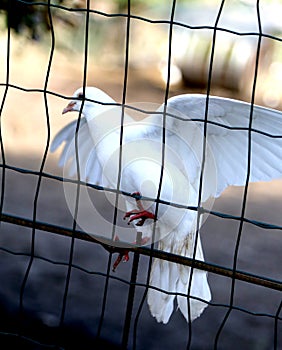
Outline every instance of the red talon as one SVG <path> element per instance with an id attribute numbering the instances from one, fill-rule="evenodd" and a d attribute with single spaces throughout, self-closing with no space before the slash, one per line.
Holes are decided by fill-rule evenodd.
<path id="1" fill-rule="evenodd" d="M 117 267 L 120 263 L 121 261 L 126 262 L 129 260 L 129 251 L 125 249 L 122 249 L 122 250 L 119 254 L 113 265 L 112 270 L 114 273 Z M 120 240 L 118 236 L 116 234 L 114 237 L 114 241 L 117 242 L 121 241 Z"/>
<path id="2" fill-rule="evenodd" d="M 123 253 L 119 253 L 119 254 L 113 265 L 112 271 L 115 272 L 115 271 L 117 267 L 120 263 L 121 261 L 125 262 L 129 261 L 129 251 L 125 250 Z"/>
<path id="3" fill-rule="evenodd" d="M 136 198 L 136 202 L 138 209 L 133 210 L 128 212 L 124 215 L 124 219 L 129 218 L 128 224 L 130 224 L 132 221 L 140 219 L 136 224 L 138 226 L 142 226 L 144 223 L 146 219 L 151 219 L 156 220 L 156 218 L 154 214 L 144 209 L 140 199 Z M 132 195 L 140 196 L 140 192 L 136 192 Z"/>
<path id="4" fill-rule="evenodd" d="M 155 219 L 155 215 L 154 214 L 150 212 L 145 210 L 141 211 L 135 210 L 131 210 L 133 211 L 128 212 L 124 215 L 124 219 L 127 219 L 125 218 L 130 217 L 128 224 L 129 225 L 132 221 L 140 219 L 136 224 L 138 226 L 142 226 L 144 223 L 146 219 Z"/>
<path id="5" fill-rule="evenodd" d="M 112 271 L 115 272 L 117 268 L 121 261 L 124 262 L 130 261 L 129 260 L 129 251 L 125 249 L 122 249 L 122 253 L 121 251 L 118 256 L 113 265 Z M 141 239 L 140 245 L 145 245 L 150 239 L 150 237 L 145 237 Z M 119 237 L 117 236 L 115 236 L 114 240 L 117 241 L 119 241 Z M 136 240 L 133 244 L 137 244 Z"/>

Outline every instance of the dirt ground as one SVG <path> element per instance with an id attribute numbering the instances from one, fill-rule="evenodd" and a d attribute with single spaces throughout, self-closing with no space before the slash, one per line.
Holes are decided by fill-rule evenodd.
<path id="1" fill-rule="evenodd" d="M 68 263 L 71 248 L 70 239 L 37 231 L 33 247 L 30 229 L 1 222 L 0 255 L 0 272 L 2 284 L 0 290 L 1 330 L 14 334 L 21 330 L 23 335 L 49 344 L 56 339 L 56 329 L 60 320 L 67 270 L 64 264 L 53 264 L 43 258 Z M 46 113 L 49 117 L 51 138 L 76 115 L 62 117 L 61 112 L 66 103 L 66 99 L 47 94 L 48 110 L 46 107 L 43 94 L 39 92 L 23 91 L 10 87 L 2 111 L 1 124 L 6 164 L 32 170 L 39 170 L 46 143 Z M 75 349 L 74 341 L 83 342 L 82 349 L 99 348 L 95 340 L 101 311 L 108 258 L 107 252 L 93 244 L 76 240 L 74 248 L 74 260 L 66 307 L 63 342 L 67 349 Z M 281 292 L 237 281 L 233 302 L 234 307 L 219 337 L 218 349 L 273 349 L 277 340 L 277 349 L 282 347 L 281 312 L 276 327 L 275 317 L 281 301 Z M 281 281 L 281 230 L 266 230 L 250 224 L 244 224 L 237 261 L 237 269 Z M 231 296 L 231 279 L 210 273 L 209 280 L 213 296 L 212 303 L 203 314 L 192 326 L 192 349 L 210 349 L 214 347 L 217 332 L 227 311 Z M 158 325 L 150 315 L 145 302 L 137 327 L 137 349 L 186 349 L 189 331 L 187 325 L 179 312 L 174 313 L 169 325 Z M 30 44 L 29 50 L 23 50 L 22 44 L 14 43 L 12 47 L 9 83 L 28 89 L 42 89 L 45 85 L 48 52 L 40 49 L 36 44 Z M 238 222 L 210 215 L 201 232 L 206 259 L 209 262 L 231 268 L 238 232 Z M 3 213 L 32 218 L 34 214 L 34 196 L 38 177 L 6 170 Z M 281 211 L 281 180 L 251 185 L 249 190 L 246 217 L 282 226 Z M 121 340 L 128 290 L 128 286 L 115 278 L 110 281 L 101 338 L 118 345 Z M 37 209 L 37 220 L 72 228 L 72 218 L 66 206 L 62 184 L 43 179 Z M 81 85 L 82 79 L 81 61 L 74 61 L 60 52 L 55 54 L 47 87 L 48 91 L 69 96 Z M 128 77 L 127 100 L 131 102 L 163 102 L 165 88 L 153 66 L 150 70 L 131 69 Z M 92 67 L 90 62 L 87 83 L 102 88 L 118 101 L 122 99 L 123 71 L 120 66 L 109 72 L 100 67 Z M 230 188 L 215 203 L 213 210 L 240 216 L 243 188 Z M 48 155 L 44 171 L 61 175 L 57 162 L 59 152 Z M 129 280 L 132 258 L 129 263 L 121 266 L 113 277 Z M 27 283 L 21 299 L 22 282 L 30 259 L 29 255 L 34 247 L 34 255 L 40 257 L 33 259 Z M 148 260 L 142 256 L 139 269 L 138 282 L 145 282 Z M 145 289 L 141 287 L 137 288 L 133 312 L 135 317 Z M 22 323 L 16 317 L 22 299 L 26 317 Z M 102 211 L 108 209 L 100 193 L 96 193 L 97 204 Z M 172 88 L 171 94 L 198 90 L 180 86 Z M 42 347 L 28 343 L 20 348 L 38 349 Z M 4 68 L 0 75 L 1 83 L 6 81 L 6 73 Z M 132 346 L 133 322 L 128 345 Z M 101 274 L 88 274 L 84 271 L 100 271 Z M 228 95 L 227 91 L 217 90 L 217 94 Z M 4 62 L 5 53 L 3 49 L 0 59 Z M 2 85 L 0 93 L 5 93 Z M 118 347 L 106 345 L 113 349 Z"/>

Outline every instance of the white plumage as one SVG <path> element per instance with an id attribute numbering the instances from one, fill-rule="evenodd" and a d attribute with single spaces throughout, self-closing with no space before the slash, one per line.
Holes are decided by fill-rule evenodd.
<path id="1" fill-rule="evenodd" d="M 125 114 L 123 123 L 122 154 L 120 189 L 127 192 L 139 192 L 145 197 L 156 198 L 160 182 L 163 148 L 165 140 L 164 164 L 160 199 L 186 206 L 198 206 L 200 178 L 203 152 L 204 119 L 206 110 L 206 95 L 188 94 L 173 97 L 168 100 L 166 108 L 163 104 L 155 113 L 138 122 Z M 201 202 L 217 197 L 230 185 L 245 185 L 247 177 L 248 157 L 248 149 L 250 143 L 250 181 L 267 181 L 282 176 L 282 112 L 253 105 L 251 138 L 248 131 L 252 105 L 240 101 L 210 96 L 208 103 L 208 121 L 206 128 L 205 156 Z M 74 93 L 74 98 L 62 112 L 80 111 L 83 99 L 82 115 L 78 138 L 79 160 L 81 172 L 81 179 L 91 183 L 117 188 L 117 177 L 119 166 L 121 108 L 113 107 L 115 101 L 102 91 L 93 87 L 85 87 L 85 97 L 81 88 Z M 156 224 L 156 232 L 159 249 L 189 257 L 193 256 L 196 235 L 197 211 L 160 204 Z M 167 323 L 174 309 L 175 292 L 187 295 L 190 276 L 190 268 L 161 260 L 154 259 L 150 279 L 150 285 L 172 293 L 168 294 L 150 288 L 148 292 L 148 304 L 151 312 L 158 322 Z M 177 295 L 178 307 L 186 319 L 192 321 L 202 313 L 211 298 L 206 272 L 194 268 L 191 281 L 190 296 L 197 298 L 188 298 Z M 73 121 L 57 134 L 51 146 L 51 151 L 55 151 L 64 141 L 65 143 L 59 162 L 59 166 L 69 166 L 69 175 L 74 175 L 76 171 L 75 140 L 74 136 L 77 122 Z M 147 220 L 141 231 L 151 237 L 153 228 L 152 220 Z M 200 237 L 198 236 L 195 259 L 204 260 Z M 155 203 L 142 200 L 145 210 L 155 213 Z M 136 209 L 136 202 L 127 200 L 127 211 Z M 166 127 L 165 137 L 163 141 L 163 125 Z M 188 301 L 190 306 L 190 318 L 188 314 Z M 163 124 L 164 109 L 167 113 Z"/>

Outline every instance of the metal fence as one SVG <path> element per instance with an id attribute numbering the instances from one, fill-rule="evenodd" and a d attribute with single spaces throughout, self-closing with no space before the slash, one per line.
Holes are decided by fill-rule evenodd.
<path id="1" fill-rule="evenodd" d="M 6 81 L 0 82 L 0 86 L 4 88 L 0 111 L 3 119 L 7 95 L 10 89 L 20 90 L 27 93 L 35 92 L 42 94 L 46 110 L 46 124 L 47 130 L 46 145 L 38 171 L 8 164 L 2 127 L 0 138 L 2 160 L 1 167 L 1 198 L 0 202 L 1 222 L 1 230 L 4 236 L 13 232 L 14 240 L 19 235 L 25 235 L 28 243 L 22 251 L 13 246 L 5 246 L 4 241 L 0 244 L 1 255 L 13 259 L 22 258 L 24 270 L 13 292 L 17 306 L 16 310 L 10 313 L 2 306 L 1 339 L 25 348 L 78 348 L 74 344 L 77 340 L 82 348 L 124 348 L 141 349 L 150 345 L 143 339 L 149 337 L 168 337 L 178 331 L 173 326 L 174 319 L 163 330 L 152 328 L 157 333 L 151 334 L 143 331 L 144 323 L 142 316 L 144 310 L 152 259 L 156 257 L 180 264 L 207 271 L 215 276 L 223 277 L 226 284 L 230 286 L 225 302 L 210 302 L 211 311 L 217 309 L 222 310 L 217 319 L 211 315 L 206 321 L 213 324 L 213 333 L 204 345 L 198 346 L 193 343 L 194 339 L 205 333 L 198 322 L 194 329 L 194 323 L 186 325 L 181 324 L 181 335 L 183 348 L 220 348 L 222 340 L 224 345 L 228 344 L 228 335 L 232 338 L 229 322 L 235 312 L 250 316 L 249 322 L 254 324 L 265 318 L 268 329 L 272 329 L 272 337 L 260 341 L 261 349 L 278 349 L 281 344 L 281 302 L 277 304 L 282 287 L 282 283 L 277 279 L 264 276 L 259 273 L 251 273 L 238 268 L 238 257 L 242 242 L 242 233 L 246 225 L 261 229 L 266 237 L 270 231 L 280 235 L 282 226 L 248 218 L 246 214 L 247 199 L 249 187 L 249 175 L 243 192 L 240 215 L 232 215 L 216 210 L 209 212 L 210 216 L 220 220 L 236 223 L 237 233 L 234 239 L 233 260 L 230 267 L 179 256 L 158 250 L 153 247 L 128 247 L 132 254 L 132 264 L 127 266 L 128 273 L 122 276 L 111 271 L 114 254 L 121 252 L 116 248 L 111 246 L 111 242 L 103 241 L 85 232 L 80 231 L 75 218 L 69 227 L 41 221 L 38 214 L 44 182 L 60 184 L 67 181 L 79 187 L 84 186 L 101 192 L 110 191 L 120 195 L 117 191 L 54 175 L 45 170 L 51 139 L 51 133 L 48 104 L 48 95 L 64 99 L 68 98 L 47 89 L 56 45 L 56 35 L 53 26 L 53 9 L 59 9 L 67 13 L 83 13 L 85 17 L 85 28 L 83 84 L 86 85 L 88 62 L 89 40 L 89 23 L 91 15 L 106 18 L 123 18 L 126 22 L 123 89 L 121 106 L 125 106 L 128 89 L 128 79 L 131 24 L 133 20 L 149 23 L 153 26 L 166 25 L 169 32 L 167 66 L 167 77 L 163 103 L 167 102 L 170 92 L 170 82 L 172 51 L 172 39 L 174 28 L 180 28 L 186 30 L 207 30 L 211 33 L 210 52 L 206 93 L 208 97 L 211 92 L 215 50 L 218 33 L 227 32 L 235 36 L 244 36 L 253 38 L 256 46 L 251 98 L 250 102 L 254 105 L 262 41 L 266 38 L 282 46 L 281 37 L 263 33 L 260 12 L 260 1 L 257 2 L 256 9 L 258 31 L 239 32 L 220 27 L 219 24 L 226 1 L 220 2 L 216 19 L 213 26 L 195 26 L 174 20 L 176 4 L 175 0 L 165 5 L 171 10 L 169 19 L 155 20 L 137 15 L 132 10 L 131 0 L 127 1 L 126 12 L 120 13 L 107 13 L 90 8 L 89 0 L 81 8 L 74 8 L 50 1 L 42 2 L 33 2 L 32 6 L 44 7 L 48 17 L 51 41 L 49 61 L 43 89 L 28 89 L 10 82 L 9 74 L 10 70 L 11 29 L 8 25 L 6 36 L 7 51 L 6 72 Z M 60 280 L 61 291 L 60 300 L 57 304 L 57 323 L 46 325 L 38 323 L 40 307 L 30 311 L 27 290 L 36 266 L 41 263 L 51 270 L 42 284 L 35 286 L 35 293 L 50 289 L 50 295 L 56 279 L 51 283 L 53 268 L 63 269 L 64 278 Z M 75 338 L 76 331 L 75 326 L 69 324 L 69 313 L 76 301 L 71 288 L 72 277 L 77 273 L 86 276 L 96 276 L 99 280 L 100 294 L 95 294 L 96 284 L 90 289 L 80 289 L 81 296 L 97 298 L 98 316 L 82 330 L 79 337 Z M 36 180 L 35 190 L 32 202 L 32 218 L 10 213 L 5 207 L 9 193 L 7 189 L 9 178 L 17 176 L 17 181 L 30 177 Z M 245 306 L 237 306 L 236 301 L 236 287 L 240 281 L 250 289 L 259 287 L 270 291 L 265 298 L 271 298 L 275 293 L 275 301 L 272 306 L 272 312 L 254 311 Z M 75 256 L 76 248 L 80 241 L 86 241 L 88 249 L 98 245 L 105 249 L 104 269 L 94 270 L 79 263 Z M 36 245 L 43 233 L 67 237 L 63 255 L 65 259 L 48 258 Z M 123 286 L 122 315 L 118 318 L 119 324 L 109 323 L 112 304 L 110 291 L 112 283 Z M 147 263 L 145 275 L 140 279 L 140 258 Z M 240 328 L 235 338 L 239 341 L 248 330 Z M 258 347 L 251 343 L 244 343 L 245 348 L 254 349 Z M 156 342 L 151 348 L 165 348 L 163 344 Z M 110 333 L 117 328 L 119 341 Z M 90 337 L 86 330 L 92 327 L 95 331 Z M 7 277 L 1 269 L 3 286 Z M 24 6 L 30 6 L 30 2 L 20 1 Z M 117 220 L 115 211 L 113 222 Z M 201 208 L 189 208 L 196 211 Z M 258 338 L 265 335 L 256 334 Z M 76 310 L 75 316 L 81 311 Z M 228 347 L 231 348 L 231 340 Z"/>

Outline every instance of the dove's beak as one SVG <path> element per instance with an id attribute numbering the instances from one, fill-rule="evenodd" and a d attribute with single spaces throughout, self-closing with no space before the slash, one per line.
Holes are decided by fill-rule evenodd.
<path id="1" fill-rule="evenodd" d="M 76 102 L 72 101 L 63 109 L 62 114 L 64 114 L 71 111 L 74 111 L 74 107 L 76 104 Z"/>

